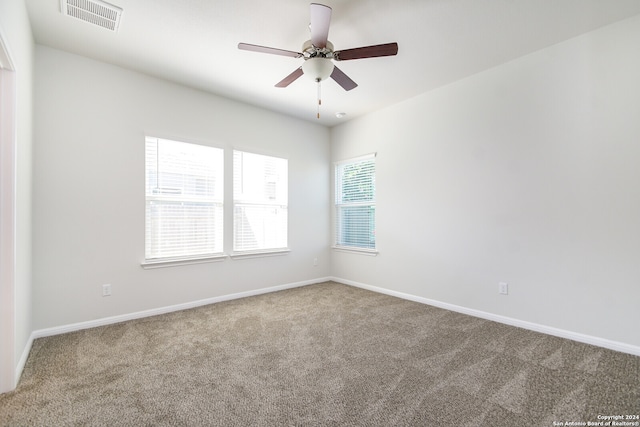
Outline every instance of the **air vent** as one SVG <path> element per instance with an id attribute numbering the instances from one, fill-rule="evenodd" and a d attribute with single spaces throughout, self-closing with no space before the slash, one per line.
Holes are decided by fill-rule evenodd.
<path id="1" fill-rule="evenodd" d="M 92 24 L 117 32 L 119 25 L 122 12 L 121 8 L 99 0 L 60 0 L 62 13 Z"/>

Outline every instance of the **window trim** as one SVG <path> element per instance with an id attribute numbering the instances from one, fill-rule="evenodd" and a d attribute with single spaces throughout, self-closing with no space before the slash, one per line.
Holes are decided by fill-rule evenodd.
<path id="1" fill-rule="evenodd" d="M 208 263 L 224 261 L 229 256 L 223 252 L 222 254 L 218 254 L 209 256 L 197 257 L 198 256 L 188 257 L 164 258 L 161 259 L 145 260 L 140 263 L 141 267 L 145 269 L 150 269 L 170 267 L 184 265 Z"/>
<path id="2" fill-rule="evenodd" d="M 228 256 L 233 260 L 237 260 L 255 258 L 265 257 L 286 255 L 290 253 L 292 249 L 287 248 L 273 249 L 272 250 L 266 249 L 262 250 L 248 251 L 233 252 Z"/>
<path id="3" fill-rule="evenodd" d="M 330 247 L 337 252 L 354 253 L 363 255 L 372 256 L 376 256 L 380 253 L 378 249 L 370 249 L 353 247 L 337 245 L 334 245 Z"/>

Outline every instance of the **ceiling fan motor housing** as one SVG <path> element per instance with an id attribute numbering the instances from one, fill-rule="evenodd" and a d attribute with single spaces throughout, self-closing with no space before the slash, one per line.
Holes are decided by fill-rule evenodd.
<path id="1" fill-rule="evenodd" d="M 333 58 L 334 54 L 334 46 L 330 41 L 326 41 L 326 47 L 322 48 L 317 47 L 312 44 L 311 40 L 308 40 L 303 43 L 302 47 L 302 51 L 304 55 L 305 59 L 313 57 L 320 57 Z"/>

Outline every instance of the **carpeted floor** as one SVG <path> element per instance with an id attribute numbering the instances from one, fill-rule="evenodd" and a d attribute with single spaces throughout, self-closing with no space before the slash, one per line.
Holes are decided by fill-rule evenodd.
<path id="1" fill-rule="evenodd" d="M 528 331 L 339 284 L 329 282 L 36 340 L 17 391 L 0 396 L 0 426 L 311 426 L 552 426 L 556 423 L 599 421 L 598 416 L 640 414 L 640 358 Z"/>

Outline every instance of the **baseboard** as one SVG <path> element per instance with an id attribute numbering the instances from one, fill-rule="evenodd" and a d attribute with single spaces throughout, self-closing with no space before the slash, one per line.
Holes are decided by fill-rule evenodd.
<path id="1" fill-rule="evenodd" d="M 404 299 L 437 307 L 460 313 L 517 327 L 575 341 L 634 355 L 640 356 L 640 347 L 624 343 L 543 325 L 491 313 L 455 305 L 413 295 L 378 287 L 336 277 L 331 277 L 332 281 Z"/>
<path id="2" fill-rule="evenodd" d="M 16 367 L 14 389 L 19 382 L 26 363 L 32 347 L 33 342 L 35 338 L 32 332 L 27 342 L 20 358 Z"/>
<path id="3" fill-rule="evenodd" d="M 323 282 L 331 280 L 329 277 L 325 277 L 259 289 L 204 299 L 191 302 L 126 314 L 98 319 L 55 327 L 37 330 L 32 333 L 30 343 L 35 339 L 43 337 L 51 336 L 123 322 L 172 312 L 194 308 L 215 303 L 259 295 Z M 24 365 L 22 363 L 20 373 Z M 28 357 L 28 350 L 26 354 Z"/>

